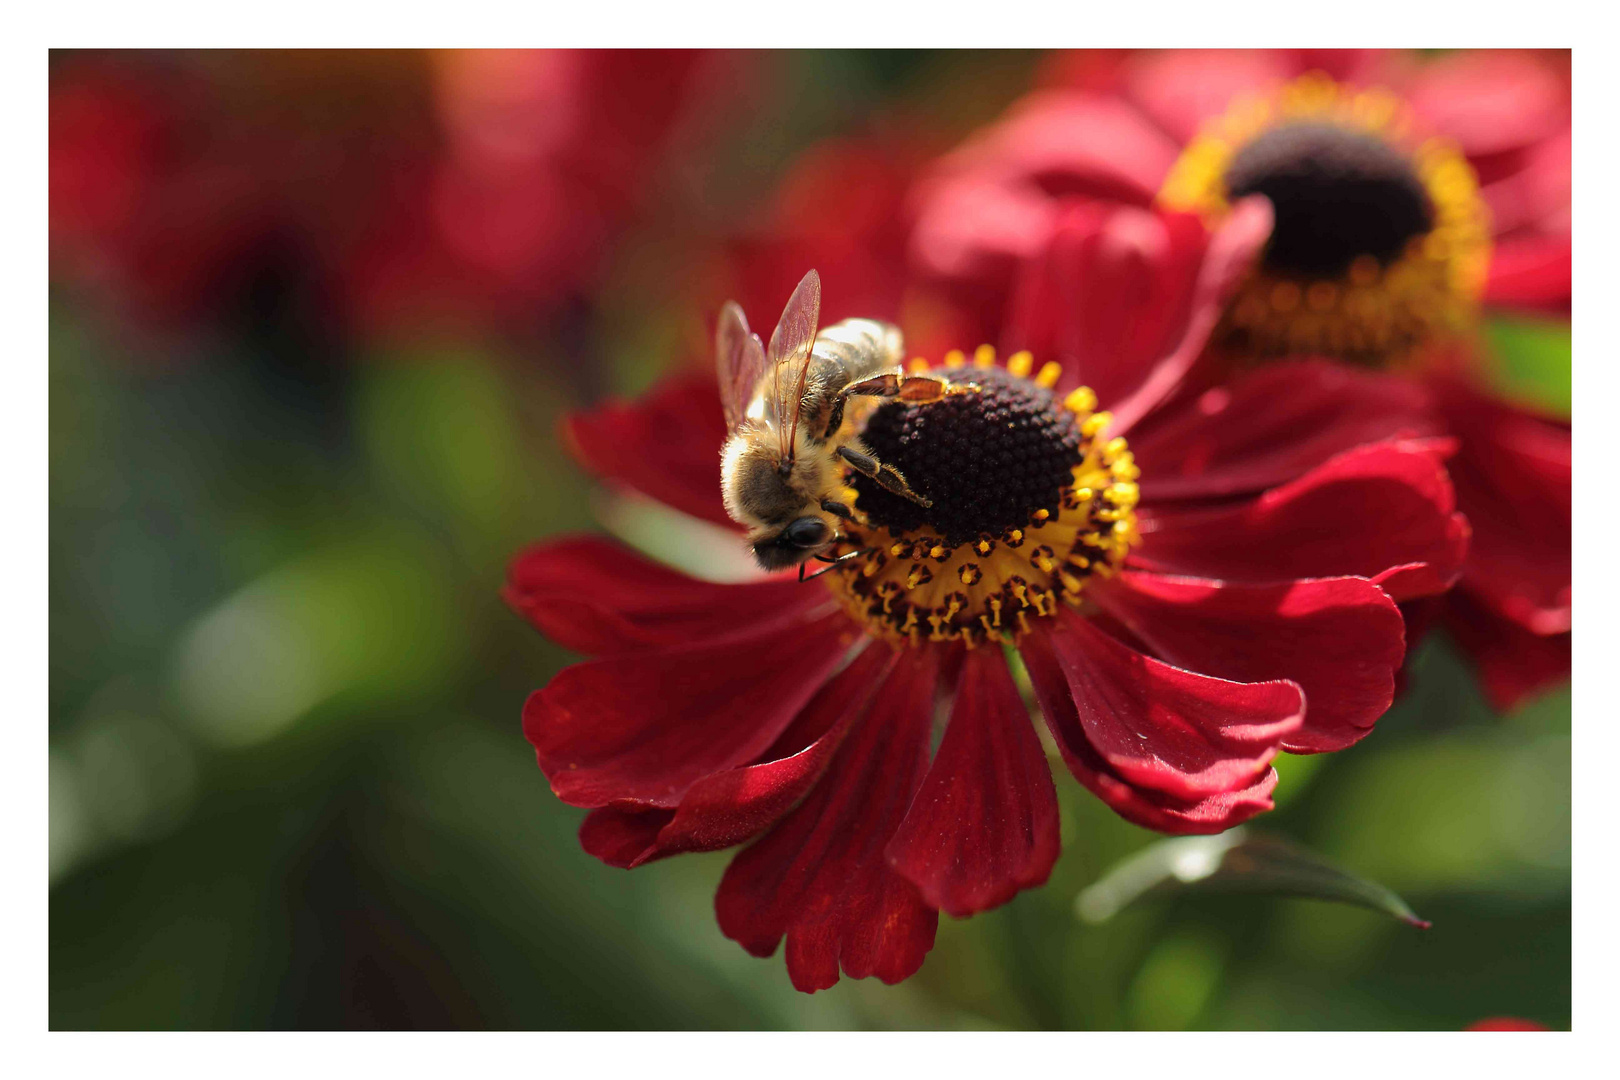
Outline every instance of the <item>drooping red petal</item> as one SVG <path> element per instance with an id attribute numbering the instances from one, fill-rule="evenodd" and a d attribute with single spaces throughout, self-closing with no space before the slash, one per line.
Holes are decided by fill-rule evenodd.
<path id="1" fill-rule="evenodd" d="M 788 971 L 796 988 L 810 993 L 837 982 L 840 968 L 853 979 L 874 975 L 891 984 L 914 974 L 933 942 L 938 913 L 924 902 L 917 888 L 889 867 L 882 852 L 904 817 L 928 767 L 928 745 L 938 661 L 931 651 L 907 652 L 882 687 L 868 714 L 852 727 L 821 780 L 799 806 L 756 843 L 739 854 L 725 872 L 715 901 L 721 931 L 758 957 L 771 955 L 785 934 Z"/>
<path id="2" fill-rule="evenodd" d="M 896 660 L 896 652 L 884 646 L 870 646 L 820 690 L 773 746 L 756 763 L 703 777 L 690 786 L 676 810 L 624 811 L 611 808 L 593 811 L 591 817 L 619 814 L 635 817 L 609 835 L 605 821 L 601 827 L 606 855 L 587 844 L 585 849 L 610 863 L 630 867 L 678 853 L 724 849 L 754 838 L 792 809 L 822 775 L 851 723 L 862 715 Z"/>
<path id="3" fill-rule="evenodd" d="M 1340 453 L 1366 443 L 1437 434 L 1441 427 L 1425 388 L 1411 381 L 1314 359 L 1266 366 L 1191 400 L 1181 401 L 1152 417 L 1131 436 L 1131 449 L 1142 469 L 1143 501 L 1226 496 L 1260 491 L 1287 482 Z"/>
<path id="4" fill-rule="evenodd" d="M 803 613 L 699 642 L 619 654 L 567 667 L 528 699 L 524 709 L 524 730 L 557 797 L 576 806 L 593 807 L 627 803 L 673 808 L 697 779 L 750 762 L 770 746 L 846 655 L 860 631 L 836 609 L 830 613 Z"/>
<path id="5" fill-rule="evenodd" d="M 1303 688 L 1307 706 L 1304 725 L 1282 737 L 1282 748 L 1299 754 L 1341 749 L 1364 737 L 1393 700 L 1395 674 L 1404 656 L 1404 623 L 1397 605 L 1377 586 L 1364 578 L 1342 577 L 1269 584 L 1243 584 L 1169 577 L 1142 571 L 1126 571 L 1111 580 L 1093 582 L 1087 593 L 1162 657 L 1174 664 L 1221 678 L 1246 682 L 1288 678 Z"/>
<path id="6" fill-rule="evenodd" d="M 1461 448 L 1450 466 L 1460 506 L 1473 525 L 1474 537 L 1463 581 L 1480 602 L 1534 634 L 1549 635 L 1567 632 L 1571 626 L 1572 478 L 1571 434 L 1568 427 L 1488 396 L 1455 379 L 1434 380 L 1448 425 L 1461 439 Z"/>
<path id="7" fill-rule="evenodd" d="M 1189 801 L 1247 788 L 1260 778 L 1285 737 L 1299 728 L 1304 714 L 1304 699 L 1299 686 L 1284 680 L 1238 682 L 1185 670 L 1136 652 L 1093 627 L 1087 619 L 1062 606 L 1047 637 L 1070 688 L 1085 737 L 1119 777 L 1135 786 Z"/>
<path id="8" fill-rule="evenodd" d="M 565 440 L 583 465 L 598 476 L 620 484 L 700 519 L 731 526 L 721 501 L 719 455 L 727 433 L 715 380 L 711 372 L 692 370 L 673 375 L 649 393 L 633 402 L 609 403 L 593 411 L 573 414 L 563 424 Z"/>
<path id="9" fill-rule="evenodd" d="M 589 654 L 612 653 L 639 646 L 673 644 L 714 637 L 752 622 L 779 618 L 785 612 L 824 601 L 821 591 L 802 587 L 794 580 L 773 580 L 750 584 L 720 584 L 696 579 L 652 561 L 624 545 L 594 534 L 558 538 L 526 548 L 511 561 L 502 597 L 549 638 L 573 650 Z"/>
<path id="10" fill-rule="evenodd" d="M 1131 566 L 1163 573 L 1244 582 L 1258 582 L 1349 575 L 1372 578 L 1398 601 L 1441 592 L 1457 580 L 1468 548 L 1468 522 L 1454 511 L 1455 498 L 1445 471 L 1428 444 L 1416 441 L 1394 441 L 1360 447 L 1334 457 L 1288 485 L 1272 489 L 1251 502 L 1197 508 L 1179 506 L 1144 507 L 1140 516 L 1143 543 L 1131 553 Z"/>
<path id="11" fill-rule="evenodd" d="M 1018 646 L 1047 724 L 1070 771 L 1080 783 L 1126 819 L 1144 827 L 1175 834 L 1219 833 L 1273 807 L 1270 796 L 1278 780 L 1274 769 L 1267 768 L 1254 783 L 1244 789 L 1193 800 L 1176 799 L 1161 792 L 1132 786 L 1115 773 L 1087 739 L 1070 686 L 1043 631 L 1026 635 Z"/>
<path id="12" fill-rule="evenodd" d="M 1042 254 L 1027 264 L 1016 290 L 1004 343 L 1008 349 L 1029 349 L 1040 361 L 1055 360 L 1065 366 L 1057 391 L 1085 383 L 1114 416 L 1113 433 L 1124 433 L 1175 390 L 1201 353 L 1231 291 L 1269 236 L 1273 214 L 1263 198 L 1240 201 L 1212 236 L 1195 216 L 1114 205 L 1084 204 L 1071 209 L 1060 220 Z"/>
<path id="13" fill-rule="evenodd" d="M 1486 696 L 1498 711 L 1507 712 L 1570 678 L 1572 634 L 1538 635 L 1503 617 L 1463 585 L 1444 597 L 1443 622 L 1448 632 L 1470 658 Z"/>
<path id="14" fill-rule="evenodd" d="M 628 869 L 645 860 L 645 853 L 654 845 L 658 833 L 673 817 L 674 811 L 661 808 L 638 809 L 634 808 L 604 807 L 589 811 L 578 832 L 582 850 L 611 866 Z"/>
<path id="15" fill-rule="evenodd" d="M 886 853 L 891 865 L 919 888 L 927 904 L 959 917 L 999 906 L 1022 889 L 1045 883 L 1059 852 L 1059 825 L 1055 789 L 1040 741 L 999 651 L 980 648 L 965 656 L 950 723 L 926 778 Z"/>

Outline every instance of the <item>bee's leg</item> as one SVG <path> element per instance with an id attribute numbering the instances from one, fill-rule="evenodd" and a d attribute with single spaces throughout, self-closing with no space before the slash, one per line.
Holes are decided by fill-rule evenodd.
<path id="1" fill-rule="evenodd" d="M 887 490 L 926 508 L 932 505 L 931 500 L 913 491 L 901 473 L 892 466 L 881 463 L 869 455 L 847 446 L 842 446 L 837 449 L 838 455 L 857 471 L 873 480 Z"/>
<path id="2" fill-rule="evenodd" d="M 830 558 L 820 555 L 815 556 L 816 560 L 828 564 L 821 569 L 812 574 L 804 574 L 805 563 L 800 563 L 799 574 L 800 582 L 813 580 L 825 574 L 849 565 L 854 561 L 872 553 L 876 549 L 870 548 L 865 548 L 849 552 L 835 558 Z"/>
<path id="3" fill-rule="evenodd" d="M 829 498 L 821 499 L 820 508 L 846 521 L 856 521 L 855 515 L 851 508 L 842 502 Z"/>
<path id="4" fill-rule="evenodd" d="M 904 373 L 903 369 L 897 368 L 888 372 L 851 383 L 843 388 L 835 399 L 824 438 L 831 438 L 841 426 L 847 399 L 852 396 L 868 396 L 897 399 L 914 403 L 933 403 L 948 395 L 971 392 L 977 388 L 967 384 L 956 384 L 938 377 Z"/>

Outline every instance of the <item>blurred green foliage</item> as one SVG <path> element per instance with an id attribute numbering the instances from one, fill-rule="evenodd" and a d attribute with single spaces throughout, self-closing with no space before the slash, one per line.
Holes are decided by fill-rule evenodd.
<path id="1" fill-rule="evenodd" d="M 523 698 L 571 659 L 508 612 L 497 597 L 506 558 L 528 541 L 592 524 L 589 483 L 561 454 L 553 427 L 575 392 L 553 357 L 517 356 L 483 342 L 431 342 L 345 357 L 341 370 L 289 376 L 288 356 L 252 336 L 195 342 L 184 360 L 154 371 L 134 362 L 121 330 L 74 296 L 55 295 L 51 311 L 50 1014 L 53 1028 L 1460 1028 L 1484 1015 L 1516 1014 L 1567 1027 L 1570 1013 L 1570 733 L 1567 689 L 1507 718 L 1491 714 L 1445 641 L 1431 639 L 1414 662 L 1410 692 L 1365 742 L 1345 754 L 1283 761 L 1279 808 L 1264 824 L 1397 891 L 1435 925 L 1421 933 L 1370 912 L 1299 900 L 1199 895 L 1144 902 L 1095 927 L 1074 917 L 1074 895 L 1115 861 L 1151 842 L 1058 772 L 1065 850 L 1050 883 L 972 921 L 942 919 L 936 948 L 918 976 L 896 987 L 847 980 L 813 997 L 792 991 L 780 960 L 756 961 L 718 933 L 711 898 L 729 853 L 681 857 L 624 873 L 584 855 L 574 837 L 582 813 L 553 799 L 518 726 Z M 741 133 L 736 144 L 774 170 L 806 139 L 844 127 L 875 94 L 917 94 L 972 59 L 904 53 L 829 59 L 851 70 L 824 83 L 843 88 L 772 144 Z M 1560 346 L 1552 330 L 1501 322 L 1494 337 L 1512 372 L 1554 401 L 1568 369 L 1543 359 Z M 617 387 L 641 387 L 662 360 L 628 344 L 606 352 Z M 603 342 L 657 341 L 677 315 L 646 308 L 639 326 L 603 325 Z"/>

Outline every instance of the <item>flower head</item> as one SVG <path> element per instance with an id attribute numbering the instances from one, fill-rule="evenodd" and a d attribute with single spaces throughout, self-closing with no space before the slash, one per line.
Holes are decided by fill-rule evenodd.
<path id="1" fill-rule="evenodd" d="M 918 184 L 911 258 L 925 276 L 954 289 L 989 293 L 1016 307 L 1020 264 L 1053 244 L 1066 219 L 1101 204 L 1181 208 L 1219 222 L 1237 198 L 1263 195 L 1276 212 L 1276 226 L 1261 257 L 1224 310 L 1201 377 L 1218 381 L 1257 363 L 1315 354 L 1403 373 L 1426 402 L 1431 427 L 1455 437 L 1459 505 L 1477 528 L 1473 562 L 1445 606 L 1443 622 L 1474 660 L 1489 697 L 1504 709 L 1567 674 L 1570 643 L 1569 424 L 1496 399 L 1487 389 L 1477 327 L 1481 304 L 1568 311 L 1570 273 L 1570 152 L 1567 54 L 1469 53 L 1423 62 L 1381 52 L 1197 51 L 1134 55 L 1054 65 L 1055 87 L 1035 92 L 931 169 Z M 1090 347 L 1080 336 L 1057 341 L 1056 360 Z M 1004 336 L 1003 346 L 1039 348 L 1036 342 Z"/>
<path id="2" fill-rule="evenodd" d="M 1078 780 L 1128 820 L 1170 833 L 1218 832 L 1271 807 L 1276 752 L 1337 750 L 1364 737 L 1390 702 L 1405 642 L 1397 601 L 1433 594 L 1458 574 L 1467 538 L 1433 441 L 1387 377 L 1312 362 L 1265 370 L 1217 392 L 1184 395 L 1184 378 L 1270 228 L 1266 208 L 1244 203 L 1211 235 L 1194 216 L 1126 210 L 1071 219 L 1022 285 L 1025 337 L 1069 333 L 1050 305 L 1096 292 L 1118 301 L 1084 309 L 1106 350 L 1071 368 L 1026 351 L 1003 357 L 989 347 L 912 365 L 974 391 L 927 402 L 885 401 L 864 422 L 864 440 L 932 497 L 925 507 L 850 473 L 853 516 L 837 569 L 809 582 L 786 575 L 727 585 L 696 580 L 605 540 L 580 536 L 535 546 L 513 561 L 505 597 L 549 637 L 595 657 L 562 671 L 526 703 L 523 726 L 558 797 L 590 810 L 580 833 L 585 850 L 617 867 L 753 841 L 727 869 L 715 904 L 722 931 L 761 957 L 783 942 L 793 984 L 813 992 L 846 975 L 897 981 L 916 971 L 933 942 L 938 911 L 969 916 L 1046 880 L 1060 848 L 1052 772 L 1013 673 L 1021 666 L 1063 762 Z M 723 524 L 717 451 L 727 432 L 712 377 L 678 376 L 643 402 L 574 418 L 568 432 L 582 459 L 602 476 Z"/>

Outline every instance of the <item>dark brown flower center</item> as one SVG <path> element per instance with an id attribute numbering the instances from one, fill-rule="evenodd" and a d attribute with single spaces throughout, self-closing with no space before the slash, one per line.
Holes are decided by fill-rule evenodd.
<path id="1" fill-rule="evenodd" d="M 1082 438 L 1076 414 L 1061 407 L 1051 390 L 998 368 L 941 370 L 936 373 L 978 386 L 978 393 L 956 395 L 925 405 L 890 402 L 873 412 L 862 438 L 880 460 L 893 465 L 933 504 L 925 508 L 885 490 L 866 477 L 856 476 L 857 506 L 872 522 L 905 534 L 929 528 L 953 547 L 983 535 L 1000 536 L 1009 529 L 1026 526 L 1039 509 L 1055 514 L 1082 458 Z"/>
<path id="2" fill-rule="evenodd" d="M 873 452 L 905 475 L 911 488 L 931 500 L 926 508 L 892 494 L 858 474 L 850 475 L 858 521 L 849 523 L 830 553 L 852 561 L 824 578 L 852 615 L 876 635 L 902 645 L 955 640 L 969 644 L 1012 640 L 1030 628 L 1030 620 L 1051 616 L 1059 603 L 1079 604 L 1085 584 L 1093 575 L 1113 573 L 1136 541 L 1137 467 L 1123 437 L 1106 437 L 1111 415 L 1096 411 L 1096 394 L 1081 386 L 1060 399 L 1052 391 L 1062 373 L 1054 362 L 1033 373 L 1033 356 L 1021 351 L 999 366 L 993 349 L 984 345 L 969 366 L 961 353 L 952 352 L 936 373 L 975 390 L 926 404 L 885 403 L 868 418 L 862 437 Z"/>
<path id="3" fill-rule="evenodd" d="M 1375 135 L 1320 121 L 1296 121 L 1269 129 L 1235 151 L 1224 173 L 1228 201 L 1257 193 L 1266 196 L 1275 208 L 1276 225 L 1264 257 L 1267 268 L 1308 278 L 1332 279 L 1342 275 L 1358 256 L 1370 256 L 1386 266 L 1400 256 L 1410 241 L 1431 231 L 1436 219 L 1423 181 L 1406 155 Z"/>

